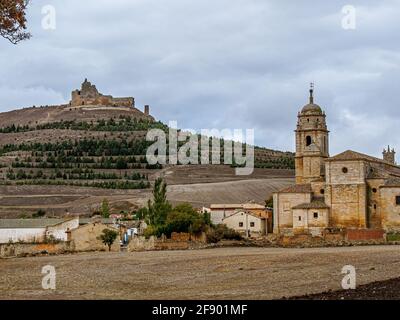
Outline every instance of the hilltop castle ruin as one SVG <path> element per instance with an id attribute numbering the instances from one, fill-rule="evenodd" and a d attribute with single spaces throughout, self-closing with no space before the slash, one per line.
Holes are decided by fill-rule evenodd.
<path id="1" fill-rule="evenodd" d="M 97 90 L 96 86 L 91 84 L 86 78 L 81 86 L 81 89 L 72 91 L 71 96 L 71 100 L 69 105 L 75 107 L 92 105 L 90 106 L 94 106 L 119 107 L 135 108 L 135 99 L 132 97 L 121 97 L 115 98 L 110 95 L 103 95 Z M 144 108 L 145 116 L 150 114 L 149 106 L 147 104 Z"/>

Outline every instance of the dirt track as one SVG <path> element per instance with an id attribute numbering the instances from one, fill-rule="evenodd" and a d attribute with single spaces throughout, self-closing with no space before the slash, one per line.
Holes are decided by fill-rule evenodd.
<path id="1" fill-rule="evenodd" d="M 357 268 L 357 285 L 398 277 L 400 273 L 400 246 L 371 246 L 367 247 L 298 249 L 262 248 L 229 248 L 191 251 L 174 251 L 131 253 L 99 253 L 0 260 L 0 299 L 192 299 L 269 299 L 310 294 L 340 289 L 342 277 L 341 270 L 344 265 L 352 264 Z M 57 272 L 57 290 L 54 292 L 41 290 L 41 268 L 48 264 L 53 265 Z"/>

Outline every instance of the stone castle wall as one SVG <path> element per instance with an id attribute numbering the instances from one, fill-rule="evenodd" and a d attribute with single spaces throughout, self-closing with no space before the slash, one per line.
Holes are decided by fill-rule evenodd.
<path id="1" fill-rule="evenodd" d="M 95 86 L 85 79 L 86 80 L 82 83 L 81 90 L 76 90 L 72 92 L 71 97 L 70 105 L 74 107 L 85 105 L 98 105 L 105 106 L 128 107 L 135 107 L 135 102 L 133 97 L 114 98 L 110 95 L 104 95 L 100 93 Z"/>

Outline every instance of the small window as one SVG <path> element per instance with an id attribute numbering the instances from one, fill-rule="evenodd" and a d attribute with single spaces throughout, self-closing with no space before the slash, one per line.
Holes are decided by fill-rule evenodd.
<path id="1" fill-rule="evenodd" d="M 318 219 L 319 215 L 318 212 L 314 212 L 313 216 L 314 214 L 314 219 Z"/>
<path id="2" fill-rule="evenodd" d="M 396 205 L 400 205 L 400 196 L 396 196 Z"/>
<path id="3" fill-rule="evenodd" d="M 239 227 L 243 227 L 243 222 L 239 222 Z"/>
<path id="4" fill-rule="evenodd" d="M 375 189 L 374 187 L 372 190 L 373 193 L 376 193 L 377 191 L 376 187 Z"/>
<path id="5" fill-rule="evenodd" d="M 311 136 L 307 136 L 306 139 L 306 146 L 310 146 L 312 144 L 312 140 Z"/>
<path id="6" fill-rule="evenodd" d="M 348 168 L 347 167 L 343 167 L 342 170 L 342 172 L 346 174 L 347 172 L 348 174 Z"/>
<path id="7" fill-rule="evenodd" d="M 255 227 L 255 223 L 254 222 L 250 222 L 250 227 Z"/>
<path id="8" fill-rule="evenodd" d="M 300 222 L 302 220 L 301 216 L 299 216 L 298 219 Z"/>
<path id="9" fill-rule="evenodd" d="M 374 209 L 377 209 L 377 205 L 375 203 L 374 205 Z"/>
<path id="10" fill-rule="evenodd" d="M 321 194 L 324 194 L 325 192 L 324 188 L 323 190 L 322 188 L 320 191 Z"/>

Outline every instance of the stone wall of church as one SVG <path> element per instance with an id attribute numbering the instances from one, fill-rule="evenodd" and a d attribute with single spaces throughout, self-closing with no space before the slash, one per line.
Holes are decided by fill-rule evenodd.
<path id="1" fill-rule="evenodd" d="M 313 192 L 314 196 L 320 197 L 324 197 L 325 193 L 325 188 L 326 186 L 325 181 L 313 181 L 315 182 L 311 182 L 311 188 Z"/>
<path id="2" fill-rule="evenodd" d="M 327 203 L 331 208 L 330 226 L 341 227 L 366 228 L 366 184 L 346 184 L 344 185 L 327 185 L 325 198 Z"/>
<path id="3" fill-rule="evenodd" d="M 325 192 L 325 201 L 331 208 L 331 212 L 330 225 L 337 227 L 345 227 L 366 228 L 367 200 L 367 186 L 365 182 L 365 163 L 362 161 L 342 161 L 328 162 L 326 163 L 326 178 L 327 186 Z"/>
<path id="4" fill-rule="evenodd" d="M 279 232 L 279 229 L 286 228 L 293 228 L 293 216 L 292 207 L 304 203 L 311 201 L 311 193 L 277 193 L 273 195 L 274 205 L 274 233 Z"/>
<path id="5" fill-rule="evenodd" d="M 385 230 L 390 231 L 400 231 L 400 205 L 396 205 L 396 197 L 400 195 L 400 187 L 384 187 L 379 189 L 380 195 L 380 211 L 382 219 L 382 226 Z"/>
<path id="6" fill-rule="evenodd" d="M 380 186 L 384 185 L 384 179 L 368 179 L 367 182 L 367 227 L 375 229 L 379 229 L 382 228 L 381 213 Z"/>
<path id="7" fill-rule="evenodd" d="M 366 164 L 362 161 L 354 160 L 356 161 L 329 161 L 325 164 L 326 174 L 326 184 L 364 184 L 366 176 Z"/>
<path id="8" fill-rule="evenodd" d="M 329 213 L 328 209 L 293 209 L 293 227 L 295 233 L 308 231 L 311 228 L 320 228 L 322 229 L 328 227 L 329 221 Z"/>
<path id="9" fill-rule="evenodd" d="M 295 170 L 296 180 L 296 184 L 302 184 L 303 182 L 303 157 L 296 157 L 295 160 Z"/>
<path id="10" fill-rule="evenodd" d="M 322 173 L 321 167 L 323 164 L 323 160 L 324 159 L 319 156 L 305 156 L 303 159 L 303 183 L 308 183 L 312 181 L 321 177 L 321 173 Z"/>

